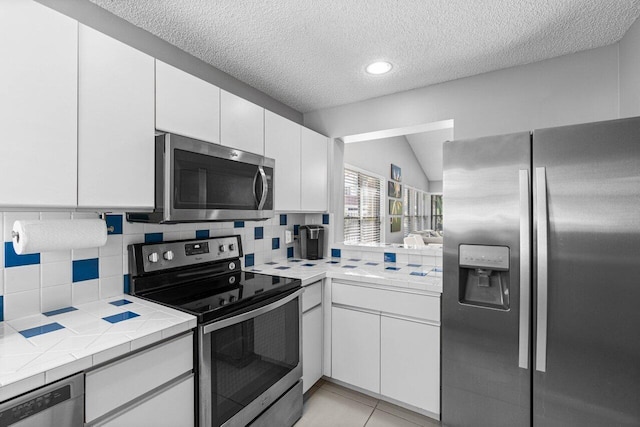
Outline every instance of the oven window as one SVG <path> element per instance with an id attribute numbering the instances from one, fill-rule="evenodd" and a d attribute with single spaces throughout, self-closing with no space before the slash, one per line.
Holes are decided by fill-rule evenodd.
<path id="1" fill-rule="evenodd" d="M 231 418 L 296 367 L 300 361 L 299 322 L 299 312 L 298 297 L 287 304 L 249 320 L 215 331 L 211 333 L 211 382 L 213 413 L 213 426 L 219 426 Z"/>

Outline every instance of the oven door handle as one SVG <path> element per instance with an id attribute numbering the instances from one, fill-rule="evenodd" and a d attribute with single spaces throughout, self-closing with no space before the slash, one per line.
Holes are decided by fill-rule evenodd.
<path id="1" fill-rule="evenodd" d="M 303 293 L 304 289 L 300 289 L 284 298 L 283 298 L 265 306 L 260 307 L 245 313 L 219 321 L 215 321 L 207 325 L 203 326 L 203 333 L 207 334 L 226 327 L 249 320 L 263 314 L 280 307 L 297 298 Z"/>

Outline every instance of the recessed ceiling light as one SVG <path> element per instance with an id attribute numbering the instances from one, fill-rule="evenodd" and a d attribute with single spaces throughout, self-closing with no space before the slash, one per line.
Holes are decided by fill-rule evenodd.
<path id="1" fill-rule="evenodd" d="M 366 73 L 377 75 L 384 74 L 390 71 L 393 67 L 391 63 L 384 61 L 380 61 L 369 64 L 366 68 Z"/>

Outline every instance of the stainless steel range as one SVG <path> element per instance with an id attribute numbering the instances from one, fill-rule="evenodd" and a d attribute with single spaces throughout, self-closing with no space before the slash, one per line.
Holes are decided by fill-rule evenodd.
<path id="1" fill-rule="evenodd" d="M 213 238 L 130 245 L 131 294 L 195 315 L 198 319 L 197 336 L 197 418 L 200 426 L 291 426 L 302 416 L 301 298 L 302 290 L 300 280 L 241 271 L 240 258 L 242 254 L 241 237 L 236 235 Z"/>

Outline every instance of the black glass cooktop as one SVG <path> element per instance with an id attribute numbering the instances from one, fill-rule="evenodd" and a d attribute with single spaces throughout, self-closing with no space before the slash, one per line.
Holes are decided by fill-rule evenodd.
<path id="1" fill-rule="evenodd" d="M 145 292 L 137 296 L 181 310 L 197 316 L 199 323 L 207 323 L 214 320 L 218 320 L 245 312 L 294 292 L 301 286 L 300 279 L 295 279 L 238 271 L 224 275 L 206 278 L 173 286 L 159 290 Z"/>

